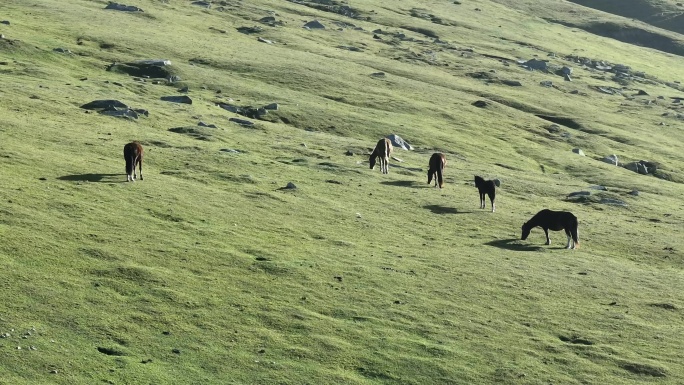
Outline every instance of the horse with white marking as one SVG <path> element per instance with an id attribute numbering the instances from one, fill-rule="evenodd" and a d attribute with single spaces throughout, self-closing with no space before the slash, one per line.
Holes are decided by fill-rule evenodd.
<path id="1" fill-rule="evenodd" d="M 563 211 L 554 211 L 547 209 L 543 209 L 536 214 L 528 221 L 522 225 L 522 233 L 521 240 L 526 240 L 532 228 L 539 226 L 544 230 L 546 237 L 546 245 L 550 245 L 550 241 L 548 233 L 549 230 L 556 231 L 564 230 L 567 237 L 567 242 L 566 249 L 574 249 L 580 247 L 578 232 L 578 220 L 576 216 L 569 212 Z"/>
<path id="2" fill-rule="evenodd" d="M 486 180 L 479 176 L 475 176 L 474 179 L 475 185 L 479 191 L 480 201 L 480 208 L 485 210 L 486 206 L 485 195 L 489 197 L 491 204 L 492 210 L 490 211 L 495 212 L 496 181 L 492 180 Z"/>
<path id="3" fill-rule="evenodd" d="M 134 141 L 129 143 L 124 146 L 124 157 L 126 166 L 127 181 L 135 181 L 137 177 L 135 170 L 136 164 L 139 168 L 140 180 L 143 180 L 142 168 L 142 164 L 144 151 L 142 145 L 139 143 Z"/>

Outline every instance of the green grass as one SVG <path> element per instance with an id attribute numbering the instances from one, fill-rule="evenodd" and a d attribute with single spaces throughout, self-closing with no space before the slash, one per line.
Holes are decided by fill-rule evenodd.
<path id="1" fill-rule="evenodd" d="M 662 83 L 682 78 L 682 58 L 598 37 L 553 24 L 495 2 L 403 1 L 399 4 L 354 0 L 350 5 L 371 19 L 357 20 L 286 1 L 232 2 L 206 10 L 182 1 L 138 0 L 144 15 L 104 10 L 105 1 L 4 1 L 0 33 L 13 42 L 0 41 L 0 182 L 0 297 L 0 346 L 0 383 L 25 384 L 489 384 L 595 384 L 681 383 L 683 259 L 680 233 L 683 220 L 683 124 L 669 98 L 682 93 Z M 644 88 L 655 102 L 647 106 L 635 98 L 601 94 L 591 87 L 618 85 L 574 64 L 573 81 L 504 64 L 483 54 L 514 58 L 546 57 L 553 51 L 552 65 L 568 65 L 560 56 L 574 54 L 626 64 L 659 80 L 651 84 L 634 83 L 623 91 L 629 96 Z M 565 251 L 563 233 L 551 233 L 552 246 L 545 246 L 540 228 L 520 242 L 520 224 L 545 207 L 572 210 L 580 219 L 581 250 Z M 109 64 L 151 58 L 170 59 L 181 82 L 167 86 L 104 70 Z M 397 133 L 416 147 L 412 152 L 397 150 L 388 175 L 368 169 L 367 154 L 381 135 Z M 249 129 L 227 121 L 235 115 L 214 105 L 230 99 L 239 106 L 279 103 L 281 109 Z M 78 107 L 95 99 L 116 99 L 151 113 L 133 122 L 86 112 Z M 122 146 L 133 139 L 145 145 L 144 181 L 125 183 Z M 638 174 L 599 161 L 613 152 L 623 161 L 656 160 L 674 182 Z M 495 213 L 479 209 L 473 174 L 502 179 Z M 447 153 L 446 187 L 439 191 L 426 184 L 427 159 L 435 150 Z M 609 189 L 592 195 L 623 200 L 627 207 L 567 201 L 567 194 L 599 184 Z M 548 123 L 534 113 L 574 118 L 583 129 L 562 128 L 570 138 L 547 132 Z M 285 24 L 252 36 L 238 33 L 235 28 L 254 25 L 271 11 Z M 488 84 L 465 74 L 495 69 L 498 79 L 519 80 L 523 87 Z M 188 85 L 193 105 L 173 104 L 159 100 Z M 175 127 L 199 128 L 205 140 L 168 130 Z M 314 18 L 330 27 L 321 31 L 300 28 Z M 438 44 L 415 31 L 430 30 L 447 44 Z M 333 21 L 352 23 L 366 30 L 337 29 Z M 397 32 L 421 41 L 399 41 L 389 35 Z M 441 25 L 414 15 L 426 13 L 440 18 Z M 195 127 L 199 120 L 218 125 L 217 129 Z M 473 107 L 476 100 L 490 100 L 488 108 Z M 337 46 L 359 46 L 363 52 L 350 52 Z M 542 80 L 552 80 L 558 88 L 540 87 Z M 73 51 L 71 55 L 52 52 L 57 46 Z M 277 42 L 273 45 L 257 42 L 257 35 Z M 299 187 L 293 191 L 280 189 L 290 181 Z M 377 42 L 370 30 L 386 31 Z M 570 152 L 582 147 L 586 158 Z"/>

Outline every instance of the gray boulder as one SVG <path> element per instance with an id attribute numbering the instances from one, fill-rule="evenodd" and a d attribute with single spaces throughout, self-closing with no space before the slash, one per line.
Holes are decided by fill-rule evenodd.
<path id="1" fill-rule="evenodd" d="M 279 105 L 276 103 L 273 103 L 263 106 L 263 109 L 267 110 L 271 110 L 276 111 L 279 109 Z"/>
<path id="2" fill-rule="evenodd" d="M 81 108 L 91 110 L 98 110 L 112 108 L 123 108 L 128 109 L 129 107 L 125 104 L 117 100 L 96 100 L 85 104 L 79 107 Z"/>
<path id="3" fill-rule="evenodd" d="M 170 102 L 186 104 L 192 104 L 192 100 L 189 96 L 185 95 L 180 95 L 182 96 L 163 96 L 162 95 L 161 100 Z"/>
<path id="4" fill-rule="evenodd" d="M 313 20 L 311 21 L 306 23 L 303 27 L 309 29 L 325 29 L 326 27 L 321 23 L 317 20 Z"/>
<path id="5" fill-rule="evenodd" d="M 619 163 L 617 155 L 613 154 L 605 157 L 602 159 L 603 162 L 608 163 L 613 165 L 618 166 Z"/>
<path id="6" fill-rule="evenodd" d="M 574 148 L 572 151 L 572 152 L 577 154 L 581 156 L 585 156 L 584 152 L 580 149 L 578 148 Z"/>
<path id="7" fill-rule="evenodd" d="M 236 118 L 230 118 L 229 121 L 232 122 L 236 123 L 243 126 L 252 126 L 255 124 L 252 122 L 247 120 Z"/>
<path id="8" fill-rule="evenodd" d="M 402 139 L 401 137 L 395 134 L 392 134 L 385 137 L 390 140 L 393 146 L 396 147 L 401 148 L 405 150 L 413 150 L 413 147 Z"/>
<path id="9" fill-rule="evenodd" d="M 533 58 L 527 61 L 521 63 L 523 67 L 524 67 L 530 70 L 536 70 L 547 71 L 548 69 L 548 62 L 546 61 Z"/>
<path id="10" fill-rule="evenodd" d="M 142 9 L 135 6 L 130 6 L 113 2 L 109 2 L 109 4 L 103 9 L 115 10 L 119 11 L 132 12 L 143 12 L 143 10 Z"/>

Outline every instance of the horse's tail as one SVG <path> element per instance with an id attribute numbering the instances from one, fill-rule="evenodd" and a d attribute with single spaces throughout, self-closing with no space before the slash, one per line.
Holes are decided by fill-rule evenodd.
<path id="1" fill-rule="evenodd" d="M 577 218 L 575 216 L 573 223 L 571 234 L 573 240 L 576 248 L 580 247 L 579 235 L 578 222 Z"/>

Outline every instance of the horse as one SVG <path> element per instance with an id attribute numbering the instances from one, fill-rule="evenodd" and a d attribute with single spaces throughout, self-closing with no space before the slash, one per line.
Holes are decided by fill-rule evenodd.
<path id="1" fill-rule="evenodd" d="M 547 209 L 543 209 L 536 214 L 528 221 L 522 225 L 522 233 L 521 240 L 526 240 L 532 228 L 539 226 L 544 230 L 546 237 L 546 245 L 550 245 L 548 230 L 557 231 L 564 230 L 567 237 L 567 242 L 566 249 L 574 249 L 580 247 L 578 232 L 578 221 L 576 216 L 569 212 L 563 211 L 554 211 Z"/>
<path id="2" fill-rule="evenodd" d="M 479 191 L 480 201 L 480 208 L 483 209 L 486 207 L 485 194 L 489 197 L 491 204 L 492 208 L 491 212 L 495 212 L 495 204 L 496 186 L 496 182 L 492 180 L 485 180 L 479 176 L 475 176 L 474 179 L 475 185 Z"/>
<path id="3" fill-rule="evenodd" d="M 129 143 L 124 146 L 124 156 L 126 167 L 127 181 L 136 181 L 136 174 L 135 169 L 136 165 L 139 166 L 140 180 L 143 180 L 142 167 L 143 155 L 144 151 L 142 145 L 139 143 L 134 141 Z"/>
<path id="4" fill-rule="evenodd" d="M 427 183 L 430 184 L 434 177 L 435 183 L 436 188 L 439 184 L 439 188 L 443 188 L 443 171 L 447 163 L 444 153 L 434 153 L 431 157 L 429 161 L 428 179 Z"/>
<path id="5" fill-rule="evenodd" d="M 370 161 L 370 170 L 374 169 L 376 162 L 376 158 L 379 158 L 380 167 L 383 174 L 388 174 L 389 159 L 393 150 L 393 147 L 390 140 L 386 138 L 383 138 L 379 140 L 370 156 L 369 163 Z"/>

